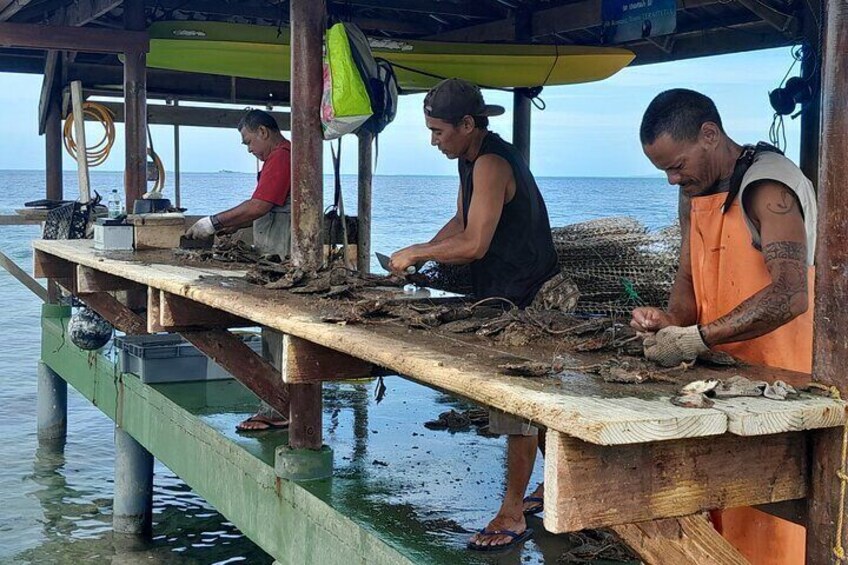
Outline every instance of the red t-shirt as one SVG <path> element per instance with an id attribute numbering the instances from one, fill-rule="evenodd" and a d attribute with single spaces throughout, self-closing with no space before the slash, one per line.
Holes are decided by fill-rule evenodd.
<path id="1" fill-rule="evenodd" d="M 291 185 L 291 143 L 285 140 L 272 151 L 264 163 L 254 192 L 252 198 L 272 203 L 282 207 L 288 199 Z"/>

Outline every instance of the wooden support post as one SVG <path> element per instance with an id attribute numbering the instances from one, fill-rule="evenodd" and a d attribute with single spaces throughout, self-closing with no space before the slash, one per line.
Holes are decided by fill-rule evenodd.
<path id="1" fill-rule="evenodd" d="M 373 173 L 372 168 L 372 148 L 373 136 L 367 132 L 359 132 L 358 137 L 358 201 L 357 216 L 358 220 L 357 241 L 357 269 L 362 273 L 370 273 L 371 249 L 372 188 Z"/>
<path id="2" fill-rule="evenodd" d="M 743 506 L 803 498 L 807 491 L 807 436 L 803 433 L 786 433 L 747 438 L 729 434 L 707 438 L 661 441 L 652 443 L 617 446 L 599 446 L 548 430 L 546 445 L 544 525 L 548 531 L 558 533 L 688 515 L 705 510 Z"/>
<path id="3" fill-rule="evenodd" d="M 844 305 L 848 290 L 848 241 L 845 236 L 848 225 L 848 192 L 845 188 L 848 169 L 848 98 L 845 94 L 848 90 L 848 4 L 842 0 L 825 0 L 826 10 L 822 60 L 822 123 L 818 187 L 818 232 L 816 262 L 813 377 L 815 381 L 836 387 L 844 398 L 848 398 L 848 377 L 845 372 L 848 362 L 848 342 L 845 338 L 845 328 L 848 323 L 848 313 Z M 833 548 L 848 545 L 844 525 L 842 531 L 837 531 L 837 518 L 846 513 L 845 500 L 840 497 L 840 480 L 836 474 L 845 467 L 842 455 L 842 430 L 831 429 L 814 432 L 807 538 L 807 563 L 829 563 L 833 561 Z"/>
<path id="4" fill-rule="evenodd" d="M 695 515 L 682 518 L 673 518 L 611 527 L 646 563 L 660 565 L 668 564 L 681 565 L 701 565 L 707 563 L 714 565 L 747 565 L 748 561 L 727 541 L 718 533 L 706 517 L 702 515 Z"/>
<path id="5" fill-rule="evenodd" d="M 82 84 L 78 81 L 71 82 L 71 93 L 76 149 L 77 170 L 79 189 L 79 202 L 86 202 L 90 201 L 89 175 L 86 151 L 86 140 L 84 122 Z"/>
<path id="6" fill-rule="evenodd" d="M 311 449 L 316 450 L 321 449 L 323 441 L 322 436 L 322 384 L 303 384 L 289 385 L 289 391 L 291 399 L 290 411 L 289 446 L 294 449 Z"/>
<path id="7" fill-rule="evenodd" d="M 323 206 L 322 141 L 319 117 L 323 75 L 321 55 L 326 14 L 325 0 L 292 0 L 290 4 L 291 50 L 291 86 L 292 162 L 296 164 L 292 169 L 292 261 L 305 270 L 317 269 L 323 263 Z M 322 409 L 321 384 L 290 385 L 291 400 L 289 444 L 291 448 L 320 450 L 322 446 Z"/>
<path id="8" fill-rule="evenodd" d="M 531 112 L 531 103 L 526 90 L 518 88 L 513 92 L 513 130 L 512 143 L 524 157 L 528 164 L 530 160 Z M 531 13 L 527 10 L 517 10 L 515 16 L 515 39 L 519 41 L 530 39 L 532 32 Z"/>
<path id="9" fill-rule="evenodd" d="M 319 384 L 323 381 L 343 380 L 366 377 L 371 374 L 372 367 L 370 363 L 290 335 L 285 335 L 283 339 L 282 352 L 283 381 L 288 384 Z"/>
<path id="10" fill-rule="evenodd" d="M 124 96 L 125 118 L 125 175 L 124 179 L 126 211 L 132 213 L 134 201 L 142 197 L 147 187 L 146 174 L 147 144 L 146 133 L 147 122 L 146 93 L 146 52 L 142 50 L 129 50 L 124 55 Z M 143 0 L 126 0 L 124 4 L 124 23 L 127 30 L 140 31 L 145 29 L 146 23 Z"/>
<path id="11" fill-rule="evenodd" d="M 96 312 L 119 330 L 131 335 L 138 335 L 148 333 L 146 324 L 143 318 L 135 313 L 113 296 L 107 292 L 94 292 L 96 293 L 79 294 L 78 298 L 84 302 L 87 306 Z"/>
<path id="12" fill-rule="evenodd" d="M 178 328 L 194 327 L 215 328 L 248 327 L 256 326 L 256 323 L 183 297 L 162 291 L 160 291 L 159 312 L 159 322 L 164 331 L 173 331 Z"/>
<path id="13" fill-rule="evenodd" d="M 292 169 L 292 259 L 295 264 L 307 270 L 315 269 L 321 266 L 323 259 L 322 231 L 323 209 L 322 141 L 320 121 L 320 108 L 323 75 L 321 58 L 325 15 L 325 0 L 292 0 L 290 4 L 291 39 L 291 65 L 292 87 L 291 110 L 292 162 L 296 164 Z"/>
<path id="14" fill-rule="evenodd" d="M 45 114 L 44 131 L 45 135 L 46 179 L 46 198 L 60 201 L 63 197 L 62 148 L 61 97 L 61 86 L 59 78 L 61 74 L 61 56 L 59 52 L 53 51 L 56 60 L 52 68 L 45 68 L 45 72 L 52 72 L 53 78 L 44 96 Z"/>
<path id="15" fill-rule="evenodd" d="M 230 373 L 238 380 L 276 410 L 283 414 L 289 413 L 289 394 L 287 388 L 283 383 L 280 372 L 256 353 L 238 337 L 225 330 L 205 330 L 201 331 L 185 331 L 180 334 L 203 353 Z M 320 393 L 318 397 L 320 410 Z M 303 386 L 316 386 L 314 385 L 299 385 Z"/>

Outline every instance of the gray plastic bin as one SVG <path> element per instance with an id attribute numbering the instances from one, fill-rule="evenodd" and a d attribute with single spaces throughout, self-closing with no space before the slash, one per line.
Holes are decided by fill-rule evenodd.
<path id="1" fill-rule="evenodd" d="M 210 360 L 201 352 L 178 335 L 170 334 L 139 336 L 123 336 L 115 338 L 115 346 L 120 351 L 119 366 L 121 372 L 137 374 L 145 384 L 206 380 L 220 380 L 233 378 L 228 372 Z M 261 355 L 261 339 L 257 336 L 247 336 L 244 341 L 257 353 Z"/>

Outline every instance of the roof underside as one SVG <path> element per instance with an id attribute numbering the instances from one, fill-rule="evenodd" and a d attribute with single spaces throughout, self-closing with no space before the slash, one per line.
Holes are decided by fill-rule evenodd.
<path id="1" fill-rule="evenodd" d="M 601 25 L 601 0 L 329 0 L 327 9 L 331 19 L 353 21 L 369 35 L 400 39 L 423 39 L 466 42 L 509 42 L 604 46 Z M 632 41 L 615 45 L 635 51 L 637 65 L 788 45 L 801 41 L 804 29 L 815 30 L 820 17 L 818 0 L 678 0 L 676 33 L 669 35 Z M 219 21 L 278 27 L 288 25 L 289 5 L 288 0 L 145 0 L 148 23 L 164 20 L 188 20 Z M 121 0 L 0 0 L 0 21 L 96 27 L 123 28 L 123 9 Z M 90 88 L 119 78 L 120 64 L 115 56 L 77 54 L 67 66 L 69 76 L 83 79 Z M 0 71 L 41 73 L 44 69 L 44 52 L 0 48 Z M 151 71 L 148 93 L 151 97 L 168 96 L 167 86 L 178 87 L 170 73 Z M 239 101 L 252 101 L 252 89 L 256 87 L 258 99 L 272 85 L 265 82 L 238 79 Z M 208 100 L 233 98 L 234 82 L 227 79 L 219 92 L 208 83 Z M 273 87 L 281 94 L 288 87 L 277 84 Z M 185 92 L 171 92 L 175 96 L 184 96 Z"/>

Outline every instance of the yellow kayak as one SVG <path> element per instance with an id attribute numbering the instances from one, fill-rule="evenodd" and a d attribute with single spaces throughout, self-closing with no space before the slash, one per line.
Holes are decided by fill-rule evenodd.
<path id="1" fill-rule="evenodd" d="M 396 40 L 368 37 L 375 57 L 386 59 L 393 65 L 400 87 L 405 90 L 426 90 L 443 78 L 463 78 L 485 87 L 528 87 L 573 84 L 602 80 L 614 74 L 629 64 L 635 55 L 626 49 L 612 48 L 526 44 L 494 44 Z M 216 22 L 167 21 L 154 23 L 149 29 L 151 41 L 147 62 L 148 67 L 248 78 L 282 81 L 290 81 L 289 30 L 265 26 Z"/>

